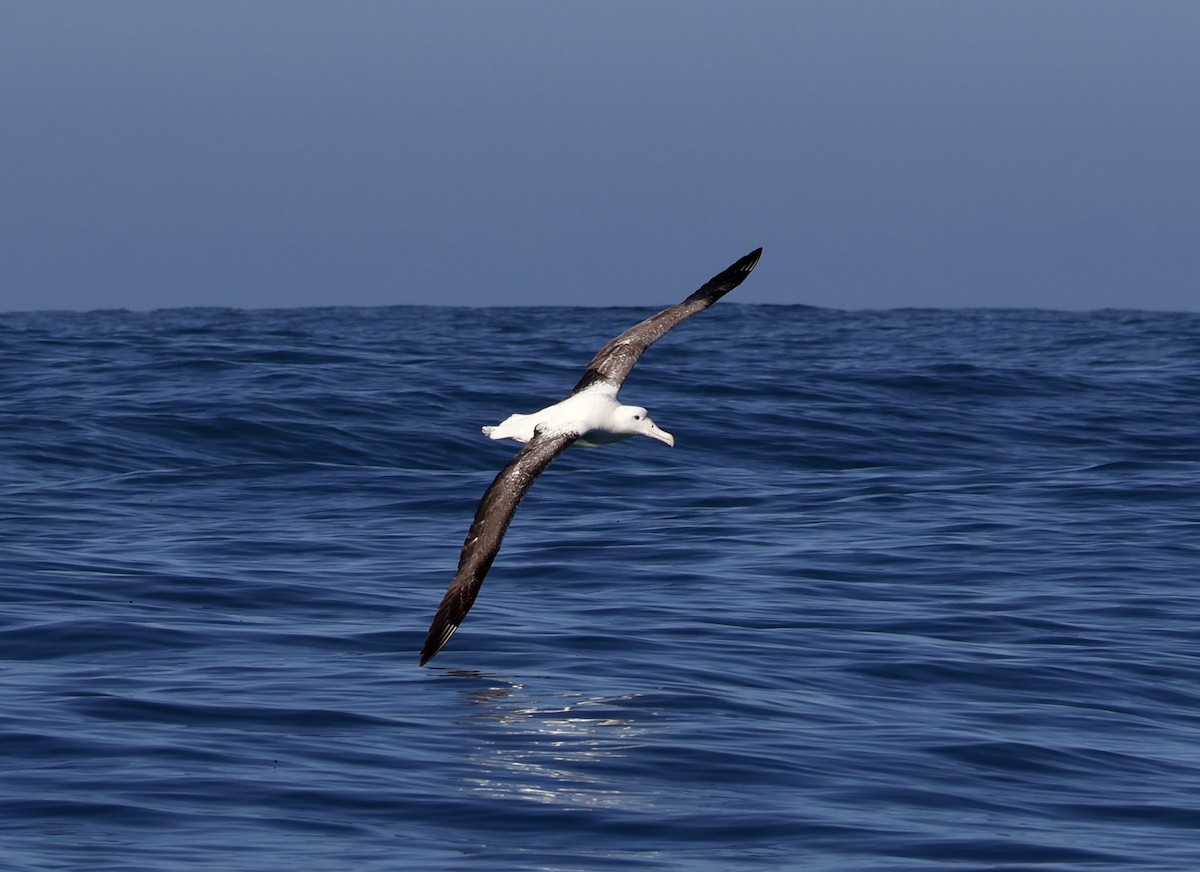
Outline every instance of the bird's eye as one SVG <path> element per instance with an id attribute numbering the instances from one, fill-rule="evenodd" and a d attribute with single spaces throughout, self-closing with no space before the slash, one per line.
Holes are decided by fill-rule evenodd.
<path id="1" fill-rule="evenodd" d="M 642 416 L 636 414 L 633 416 L 634 420 L 640 420 Z"/>

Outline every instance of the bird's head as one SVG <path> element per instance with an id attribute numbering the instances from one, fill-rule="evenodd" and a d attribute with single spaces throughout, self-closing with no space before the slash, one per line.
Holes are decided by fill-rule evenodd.
<path id="1" fill-rule="evenodd" d="M 631 435 L 644 435 L 663 442 L 673 447 L 675 441 L 672 435 L 658 427 L 650 417 L 645 408 L 634 406 L 621 406 L 617 409 L 616 422 L 621 432 Z"/>

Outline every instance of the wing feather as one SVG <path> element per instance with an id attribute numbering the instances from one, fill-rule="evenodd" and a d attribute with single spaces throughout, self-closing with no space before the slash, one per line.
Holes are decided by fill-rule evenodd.
<path id="1" fill-rule="evenodd" d="M 526 445 L 499 473 L 483 495 L 461 551 L 458 569 L 436 612 L 420 657 L 420 665 L 424 665 L 449 641 L 471 607 L 500 548 L 503 538 L 519 504 L 538 475 L 580 435 L 570 432 L 547 435 L 539 430 Z"/>
<path id="2" fill-rule="evenodd" d="M 634 326 L 605 345 L 590 362 L 585 373 L 570 395 L 577 393 L 601 382 L 619 388 L 646 349 L 682 321 L 710 306 L 741 283 L 755 267 L 762 253 L 762 248 L 758 248 L 716 275 L 681 303 L 667 308 Z"/>

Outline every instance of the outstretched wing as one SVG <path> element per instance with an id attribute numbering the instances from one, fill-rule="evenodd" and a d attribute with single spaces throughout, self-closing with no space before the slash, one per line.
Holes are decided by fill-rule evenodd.
<path id="1" fill-rule="evenodd" d="M 499 551 L 503 537 L 520 502 L 536 478 L 552 461 L 578 438 L 579 433 L 569 432 L 548 435 L 539 430 L 526 445 L 498 474 L 483 496 L 463 546 L 456 575 L 450 584 L 433 619 L 420 659 L 422 666 L 439 652 L 456 631 L 474 602 L 485 577 Z"/>
<path id="2" fill-rule="evenodd" d="M 663 310 L 626 331 L 605 345 L 591 361 L 584 375 L 570 394 L 575 394 L 600 382 L 619 388 L 645 350 L 670 330 L 686 319 L 710 306 L 741 283 L 755 267 L 763 250 L 759 248 L 740 259 L 710 280 L 681 303 Z"/>

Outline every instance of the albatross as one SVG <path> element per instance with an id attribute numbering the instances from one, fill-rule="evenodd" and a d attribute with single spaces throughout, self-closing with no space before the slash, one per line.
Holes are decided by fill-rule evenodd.
<path id="1" fill-rule="evenodd" d="M 573 445 L 600 446 L 641 434 L 673 446 L 674 436 L 660 428 L 641 406 L 624 405 L 617 400 L 620 387 L 646 349 L 681 322 L 707 308 L 739 285 L 756 266 L 762 251 L 760 247 L 728 266 L 680 303 L 660 311 L 611 340 L 594 356 L 579 382 L 563 400 L 529 414 L 513 414 L 496 426 L 484 426 L 483 433 L 493 439 L 512 439 L 525 445 L 502 470 L 484 493 L 466 537 L 455 574 L 434 616 L 419 661 L 422 667 L 442 649 L 458 629 L 477 596 L 484 579 L 498 553 L 504 535 L 519 504 L 535 480 L 559 454 Z"/>

